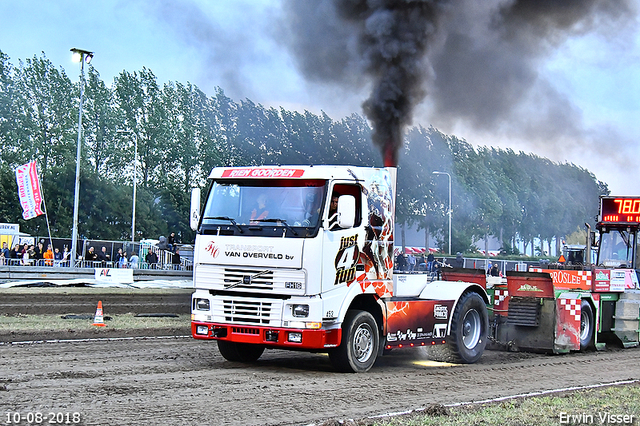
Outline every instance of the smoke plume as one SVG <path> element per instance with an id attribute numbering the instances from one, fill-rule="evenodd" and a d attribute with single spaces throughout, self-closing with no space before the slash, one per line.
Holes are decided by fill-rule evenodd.
<path id="1" fill-rule="evenodd" d="M 586 131 L 580 112 L 551 83 L 540 76 L 541 63 L 569 38 L 595 31 L 602 34 L 624 31 L 634 21 L 636 12 L 630 0 L 324 0 L 309 2 L 284 0 L 283 37 L 307 79 L 320 82 L 332 82 L 352 91 L 365 85 L 370 88 L 370 97 L 363 102 L 363 109 L 373 126 L 373 141 L 381 149 L 385 165 L 395 165 L 405 126 L 410 124 L 416 107 L 427 98 L 431 123 L 439 127 L 453 126 L 462 122 L 476 129 L 489 132 L 504 131 L 526 139 L 545 142 L 562 140 L 585 141 Z"/>

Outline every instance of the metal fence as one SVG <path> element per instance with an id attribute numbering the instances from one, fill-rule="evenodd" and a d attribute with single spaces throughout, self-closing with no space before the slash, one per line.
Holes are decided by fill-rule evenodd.
<path id="1" fill-rule="evenodd" d="M 500 272 L 504 277 L 508 271 L 528 271 L 530 266 L 539 266 L 541 262 L 531 261 L 503 260 L 491 258 L 462 258 L 462 267 L 472 269 L 483 269 L 488 273 L 493 264 L 497 264 Z M 395 267 L 399 272 L 420 273 L 429 272 L 427 263 L 424 256 L 416 256 L 416 263 L 412 269 L 405 261 L 406 266 L 398 269 L 398 259 L 396 256 L 396 263 Z M 451 266 L 456 265 L 456 258 L 445 255 L 435 256 L 435 261 L 441 263 L 445 263 Z"/>
<path id="2" fill-rule="evenodd" d="M 77 246 L 77 260 L 74 268 L 121 268 L 144 269 L 181 270 L 192 270 L 191 245 L 185 245 L 187 256 L 180 255 L 183 245 L 178 244 L 171 250 L 162 249 L 152 242 L 140 242 L 97 240 L 79 240 Z M 0 257 L 0 266 L 34 266 L 71 267 L 69 250 L 72 246 L 70 239 L 55 238 L 51 240 L 43 237 L 21 237 L 19 242 L 10 247 L 10 257 Z M 31 246 L 37 247 L 40 242 L 44 250 L 52 243 L 55 259 L 45 259 L 42 254 L 37 255 L 33 252 L 25 256 L 24 251 L 28 251 Z M 103 247 L 106 260 L 87 260 L 91 252 L 98 254 L 103 252 Z M 15 257 L 11 257 L 12 251 L 16 253 Z M 152 252 L 155 256 L 147 257 Z M 15 252 L 16 244 L 19 251 Z"/>

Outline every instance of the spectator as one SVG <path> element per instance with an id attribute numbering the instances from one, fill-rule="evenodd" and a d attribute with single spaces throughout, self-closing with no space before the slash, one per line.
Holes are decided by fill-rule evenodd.
<path id="1" fill-rule="evenodd" d="M 7 242 L 3 242 L 2 250 L 2 254 L 5 259 L 9 259 L 10 257 L 10 251 L 8 248 Z"/>
<path id="2" fill-rule="evenodd" d="M 87 252 L 85 260 L 88 262 L 93 262 L 97 261 L 97 254 L 95 251 L 94 246 L 90 247 L 88 252 Z M 86 266 L 91 266 L 89 265 L 88 265 Z"/>
<path id="3" fill-rule="evenodd" d="M 175 242 L 176 244 L 175 237 L 175 232 L 171 232 L 171 233 L 168 238 L 167 244 L 168 246 L 168 250 L 174 252 L 175 250 Z"/>
<path id="4" fill-rule="evenodd" d="M 123 251 L 122 248 L 119 248 L 114 258 L 114 266 L 118 268 L 121 262 L 120 261 L 123 255 Z"/>
<path id="5" fill-rule="evenodd" d="M 21 249 L 19 244 L 15 244 L 14 248 L 10 250 L 10 254 L 9 258 L 11 259 L 12 264 L 18 264 L 18 260 L 22 255 Z"/>
<path id="6" fill-rule="evenodd" d="M 43 257 L 45 266 L 53 266 L 53 263 L 54 255 L 50 245 L 48 243 L 47 248 L 47 250 L 43 253 Z"/>
<path id="7" fill-rule="evenodd" d="M 410 253 L 407 258 L 408 264 L 408 270 L 409 272 L 413 272 L 415 270 L 416 260 L 415 256 L 411 253 Z"/>
<path id="8" fill-rule="evenodd" d="M 500 272 L 499 267 L 497 263 L 494 263 L 490 271 L 490 275 L 496 277 L 496 276 L 500 276 Z"/>
<path id="9" fill-rule="evenodd" d="M 31 265 L 33 261 L 35 258 L 35 249 L 33 245 L 29 246 L 28 248 L 26 244 L 25 245 L 22 254 L 22 264 L 25 265 Z"/>
<path id="10" fill-rule="evenodd" d="M 63 259 L 62 266 L 69 266 L 70 264 L 70 254 L 69 247 L 66 245 L 65 245 L 62 253 Z"/>
<path id="11" fill-rule="evenodd" d="M 464 259 L 461 252 L 457 252 L 455 260 L 453 266 L 457 268 L 463 268 L 464 266 Z"/>
<path id="12" fill-rule="evenodd" d="M 106 267 L 106 263 L 110 261 L 110 256 L 107 252 L 107 251 L 106 247 L 102 246 L 101 250 L 97 255 L 97 260 L 101 262 L 102 262 L 102 267 Z"/>
<path id="13" fill-rule="evenodd" d="M 160 236 L 159 239 L 158 248 L 161 250 L 168 250 L 168 245 L 166 237 L 162 236 Z"/>
<path id="14" fill-rule="evenodd" d="M 54 250 L 54 266 L 59 267 L 57 266 L 61 266 L 63 258 L 63 254 L 60 252 L 59 248 L 56 247 Z"/>
<path id="15" fill-rule="evenodd" d="M 43 266 L 44 262 L 42 261 L 45 250 L 44 251 L 44 246 L 42 242 L 40 242 L 34 247 L 34 251 L 32 255 L 30 252 L 30 257 L 36 261 L 31 263 L 33 263 L 37 266 Z"/>
<path id="16" fill-rule="evenodd" d="M 0 265 L 5 265 L 7 261 L 5 257 L 5 253 L 4 251 L 0 251 Z"/>
<path id="17" fill-rule="evenodd" d="M 181 260 L 178 247 L 172 257 L 173 270 L 174 269 L 180 269 Z"/>
<path id="18" fill-rule="evenodd" d="M 426 261 L 427 267 L 427 271 L 430 272 L 434 272 L 435 270 L 435 257 L 433 253 L 429 252 L 428 256 L 427 257 L 427 263 Z"/>
<path id="19" fill-rule="evenodd" d="M 130 268 L 134 269 L 138 269 L 139 265 L 139 257 L 136 252 L 133 252 L 131 257 L 129 260 L 130 264 Z"/>
<path id="20" fill-rule="evenodd" d="M 399 254 L 396 261 L 396 269 L 400 271 L 401 271 L 405 270 L 406 266 L 406 260 L 404 256 L 404 255 Z"/>
<path id="21" fill-rule="evenodd" d="M 126 268 L 128 267 L 127 252 L 125 251 L 119 250 L 119 253 L 122 252 L 122 254 L 120 258 L 119 257 L 119 262 L 118 266 L 121 268 Z"/>
<path id="22" fill-rule="evenodd" d="M 157 265 L 158 259 L 157 254 L 153 251 L 150 250 L 145 257 L 145 261 L 150 268 L 156 268 L 156 263 Z"/>

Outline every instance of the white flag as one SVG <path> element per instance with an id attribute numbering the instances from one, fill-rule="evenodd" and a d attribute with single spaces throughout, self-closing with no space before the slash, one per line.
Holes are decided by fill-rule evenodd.
<path id="1" fill-rule="evenodd" d="M 26 220 L 36 217 L 44 213 L 41 208 L 42 202 L 42 195 L 35 161 L 33 161 L 18 167 L 15 171 L 19 197 L 21 205 L 23 209 L 23 218 Z"/>

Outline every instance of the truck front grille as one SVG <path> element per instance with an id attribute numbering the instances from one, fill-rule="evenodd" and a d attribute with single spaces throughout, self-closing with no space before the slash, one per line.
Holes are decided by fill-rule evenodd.
<path id="1" fill-rule="evenodd" d="M 223 308 L 225 322 L 260 324 L 269 324 L 272 311 L 272 303 L 263 301 L 252 301 L 232 299 L 225 299 L 223 302 Z"/>
<path id="2" fill-rule="evenodd" d="M 236 288 L 250 288 L 253 290 L 273 290 L 274 271 L 262 268 L 224 268 L 224 289 L 231 287 Z"/>
<path id="3" fill-rule="evenodd" d="M 303 295 L 306 291 L 306 271 L 299 269 L 273 268 L 244 266 L 231 266 L 198 264 L 194 278 L 198 283 L 198 287 L 216 290 L 227 290 L 235 292 L 292 295 Z"/>

